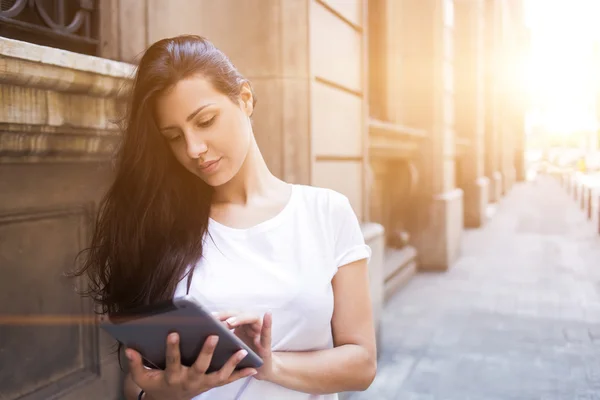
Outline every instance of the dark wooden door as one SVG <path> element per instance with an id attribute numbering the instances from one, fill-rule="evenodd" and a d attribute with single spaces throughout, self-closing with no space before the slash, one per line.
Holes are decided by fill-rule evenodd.
<path id="1" fill-rule="evenodd" d="M 120 399 L 120 373 L 112 341 L 96 327 L 91 301 L 76 294 L 73 282 L 62 274 L 73 267 L 78 252 L 87 245 L 93 213 L 105 187 L 109 171 L 106 163 L 51 160 L 12 156 L 5 157 L 0 146 L 0 397 L 4 400 L 90 399 Z M 3 124 L 0 128 L 0 144 L 12 128 Z"/>

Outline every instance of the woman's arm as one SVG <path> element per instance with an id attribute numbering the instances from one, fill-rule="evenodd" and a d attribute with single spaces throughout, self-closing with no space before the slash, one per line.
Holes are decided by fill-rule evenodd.
<path id="1" fill-rule="evenodd" d="M 316 394 L 338 393 L 344 391 L 360 391 L 368 389 L 375 376 L 377 365 L 376 344 L 370 294 L 367 259 L 363 259 L 339 268 L 332 282 L 334 294 L 334 311 L 332 319 L 332 326 L 335 348 L 309 352 L 273 352 L 273 371 L 268 380 L 279 385 L 298 391 Z"/>

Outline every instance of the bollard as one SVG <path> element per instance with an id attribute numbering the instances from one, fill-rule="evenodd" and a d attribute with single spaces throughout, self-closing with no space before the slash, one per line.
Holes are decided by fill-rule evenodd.
<path id="1" fill-rule="evenodd" d="M 574 184 L 575 183 L 573 177 L 574 176 L 570 176 L 569 179 L 569 189 L 568 193 L 571 197 L 572 196 L 574 189 L 575 191 Z"/>
<path id="2" fill-rule="evenodd" d="M 593 197 L 593 192 L 592 187 L 588 187 L 587 194 L 587 217 L 590 221 L 592 219 L 593 205 L 592 201 Z"/>
<path id="3" fill-rule="evenodd" d="M 597 197 L 596 199 L 598 206 L 596 209 L 597 225 L 597 230 L 600 235 L 600 198 Z"/>
<path id="4" fill-rule="evenodd" d="M 582 211 L 585 210 L 585 203 L 587 196 L 587 192 L 588 188 L 587 185 L 586 185 L 582 183 L 581 186 L 580 194 L 579 199 L 579 205 Z"/>

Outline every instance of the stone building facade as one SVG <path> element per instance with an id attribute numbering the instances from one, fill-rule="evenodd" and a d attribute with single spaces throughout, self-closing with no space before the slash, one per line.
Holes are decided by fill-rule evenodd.
<path id="1" fill-rule="evenodd" d="M 86 244 L 94 210 L 110 178 L 110 154 L 120 134 L 114 124 L 138 56 L 152 41 L 186 32 L 206 36 L 222 49 L 254 86 L 259 100 L 254 118 L 256 137 L 271 170 L 286 181 L 334 188 L 348 196 L 363 225 L 365 237 L 373 249 L 370 280 L 376 319 L 383 304 L 418 270 L 446 270 L 460 254 L 460 239 L 464 227 L 479 227 L 486 223 L 488 204 L 499 201 L 517 180 L 524 180 L 523 149 L 523 105 L 514 100 L 518 89 L 513 85 L 523 32 L 519 0 L 136 0 L 58 1 L 52 13 L 36 2 L 15 0 L 4 2 L 0 14 L 0 261 L 1 315 L 92 315 L 91 304 L 76 297 L 60 274 Z M 0 372 L 1 397 L 9 399 L 101 399 L 118 398 L 120 375 L 111 341 L 83 316 L 74 324 L 62 324 L 63 319 L 41 319 L 36 327 L 8 323 L 0 326 L 0 366 L 11 365 L 12 372 Z"/>

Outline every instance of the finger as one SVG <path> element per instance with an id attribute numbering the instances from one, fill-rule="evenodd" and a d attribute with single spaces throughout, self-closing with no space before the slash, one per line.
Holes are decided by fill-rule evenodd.
<path id="1" fill-rule="evenodd" d="M 264 314 L 263 320 L 260 343 L 262 348 L 269 350 L 271 349 L 272 321 L 272 315 L 270 311 Z"/>
<path id="2" fill-rule="evenodd" d="M 253 324 L 247 325 L 246 325 L 248 332 L 251 332 L 255 334 L 256 335 L 260 335 L 261 331 L 262 331 L 263 321 L 263 320 L 259 318 L 258 322 Z"/>
<path id="3" fill-rule="evenodd" d="M 171 333 L 167 338 L 166 363 L 165 377 L 168 383 L 173 383 L 181 374 L 182 369 L 180 353 L 179 336 L 177 333 Z"/>
<path id="4" fill-rule="evenodd" d="M 261 330 L 262 329 L 258 329 L 253 325 L 245 325 L 243 326 L 238 328 L 234 331 L 236 334 L 239 333 L 244 335 L 250 338 L 254 338 L 255 337 L 260 336 Z"/>
<path id="5" fill-rule="evenodd" d="M 261 347 L 261 341 L 262 337 L 259 335 L 258 335 L 253 338 L 253 343 L 256 349 Z"/>
<path id="6" fill-rule="evenodd" d="M 241 314 L 240 312 L 232 311 L 223 311 L 219 312 L 215 312 L 211 313 L 214 317 L 223 322 L 224 321 L 230 318 Z"/>
<path id="7" fill-rule="evenodd" d="M 251 325 L 254 330 L 258 333 L 260 333 L 262 328 L 262 319 L 258 316 L 253 314 L 243 313 L 232 311 L 227 311 L 223 312 L 213 312 L 212 315 L 219 320 L 226 323 L 229 328 L 232 329 L 244 325 Z"/>
<path id="8" fill-rule="evenodd" d="M 205 374 L 209 367 L 217 344 L 219 339 L 218 336 L 213 335 L 208 337 L 204 344 L 200 353 L 196 360 L 192 366 L 191 370 L 197 375 L 201 375 Z"/>
<path id="9" fill-rule="evenodd" d="M 228 327 L 233 328 L 244 325 L 250 325 L 255 326 L 260 328 L 262 326 L 262 322 L 260 317 L 256 315 L 248 314 L 239 314 L 241 315 L 232 316 L 224 321 L 230 326 Z"/>
<path id="10" fill-rule="evenodd" d="M 226 381 L 226 384 L 233 382 L 239 379 L 246 378 L 244 377 L 252 376 L 257 374 L 257 370 L 253 368 L 243 368 L 245 369 L 238 370 L 233 372 Z"/>
<path id="11" fill-rule="evenodd" d="M 257 335 L 252 332 L 248 332 L 248 330 L 240 328 L 236 328 L 233 332 L 234 332 L 234 335 L 238 337 L 243 342 L 249 346 L 252 346 L 255 337 L 259 337 L 259 335 Z"/>
<path id="12" fill-rule="evenodd" d="M 230 377 L 234 371 L 237 365 L 246 357 L 248 353 L 246 350 L 243 349 L 238 351 L 228 359 L 228 360 L 219 371 L 217 371 L 208 375 L 215 375 L 210 377 L 216 380 L 221 383 L 225 383 Z"/>
<path id="13" fill-rule="evenodd" d="M 125 353 L 129 361 L 129 368 L 132 379 L 140 388 L 145 389 L 147 388 L 147 380 L 148 382 L 147 372 L 144 368 L 141 355 L 137 351 L 130 349 L 126 349 Z"/>

